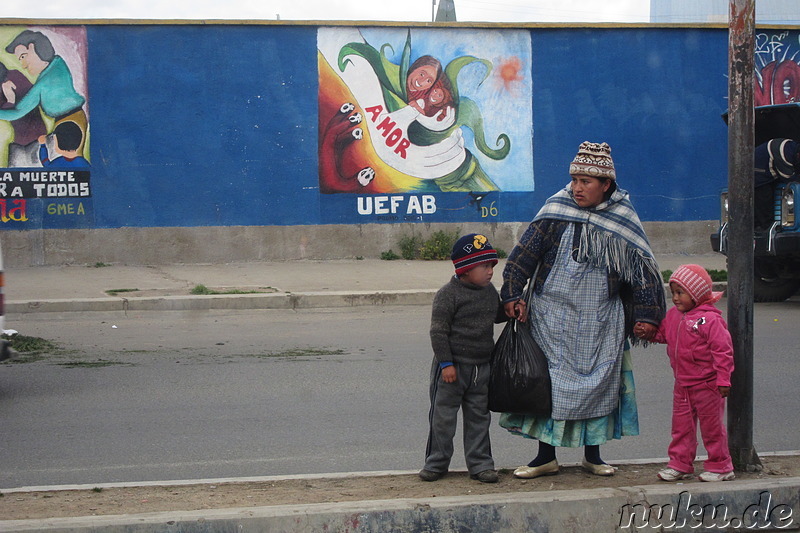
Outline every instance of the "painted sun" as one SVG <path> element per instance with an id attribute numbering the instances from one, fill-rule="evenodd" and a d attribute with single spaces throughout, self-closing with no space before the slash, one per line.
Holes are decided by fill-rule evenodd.
<path id="1" fill-rule="evenodd" d="M 500 62 L 496 71 L 496 75 L 500 84 L 501 84 L 506 91 L 511 92 L 515 83 L 523 80 L 522 67 L 522 61 L 517 57 L 511 57 Z"/>

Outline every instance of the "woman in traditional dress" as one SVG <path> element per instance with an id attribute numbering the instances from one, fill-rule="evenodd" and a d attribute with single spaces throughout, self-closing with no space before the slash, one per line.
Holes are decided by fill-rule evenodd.
<path id="1" fill-rule="evenodd" d="M 583 468 L 596 475 L 613 475 L 615 468 L 601 460 L 599 447 L 608 440 L 638 434 L 638 421 L 628 340 L 634 343 L 633 328 L 636 322 L 658 325 L 665 312 L 665 298 L 662 280 L 643 228 L 626 192 L 618 187 L 610 147 L 606 144 L 583 142 L 570 167 L 571 183 L 547 200 L 509 256 L 503 275 L 504 281 L 501 293 L 507 314 L 524 321 L 530 316 L 533 337 L 547 356 L 552 386 L 552 411 L 550 417 L 510 413 L 501 414 L 500 425 L 513 433 L 539 440 L 539 454 L 527 465 L 515 469 L 514 477 L 529 478 L 559 473 L 555 447 L 585 447 Z M 519 299 L 528 280 L 535 285 L 530 303 Z"/>

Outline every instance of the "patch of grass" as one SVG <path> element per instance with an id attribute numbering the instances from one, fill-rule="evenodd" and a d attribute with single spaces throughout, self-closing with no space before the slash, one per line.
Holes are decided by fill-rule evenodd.
<path id="1" fill-rule="evenodd" d="M 230 289 L 221 291 L 213 290 L 202 284 L 198 284 L 190 290 L 190 294 L 195 295 L 216 295 L 239 294 L 259 294 L 265 291 L 274 292 L 273 287 L 262 287 L 261 290 L 250 290 Z"/>
<path id="2" fill-rule="evenodd" d="M 50 352 L 58 350 L 58 346 L 54 343 L 48 340 L 39 337 L 35 337 L 17 334 L 11 336 L 3 334 L 2 337 L 10 342 L 10 347 L 21 354 L 30 354 L 34 355 L 46 352 Z"/>
<path id="3" fill-rule="evenodd" d="M 453 247 L 459 236 L 458 232 L 448 232 L 441 230 L 433 233 L 429 239 L 425 240 L 420 250 L 420 258 L 426 260 L 441 260 L 450 259 Z"/>
<path id="4" fill-rule="evenodd" d="M 99 493 L 103 492 L 103 488 L 99 487 L 95 487 L 91 489 L 93 491 L 91 492 Z"/>
<path id="5" fill-rule="evenodd" d="M 408 260 L 413 260 L 418 258 L 420 249 L 423 243 L 422 239 L 420 237 L 411 235 L 413 236 L 405 236 L 400 238 L 398 242 L 401 258 Z"/>
<path id="6" fill-rule="evenodd" d="M 209 288 L 202 284 L 197 285 L 191 289 L 190 293 L 194 295 L 208 295 L 212 294 L 212 292 Z"/>
<path id="7" fill-rule="evenodd" d="M 109 267 L 113 265 L 102 262 L 97 262 L 93 265 L 90 265 L 90 267 L 96 268 Z"/>
<path id="8" fill-rule="evenodd" d="M 726 270 L 720 270 L 712 269 L 708 271 L 712 281 L 717 282 L 722 282 L 728 280 L 728 275 Z"/>
<path id="9" fill-rule="evenodd" d="M 386 260 L 388 261 L 400 259 L 401 257 L 392 250 L 391 249 L 389 250 L 381 253 L 380 258 L 382 260 Z"/>
<path id="10" fill-rule="evenodd" d="M 101 368 L 113 366 L 134 366 L 130 363 L 118 362 L 100 359 L 93 361 L 69 361 L 61 363 L 57 363 L 58 366 L 62 366 L 66 368 Z"/>
<path id="11" fill-rule="evenodd" d="M 398 242 L 401 258 L 408 260 L 420 259 L 427 260 L 445 260 L 450 259 L 452 248 L 459 236 L 459 230 L 452 232 L 448 232 L 441 230 L 433 233 L 429 238 L 425 239 L 418 236 L 405 236 L 400 238 Z"/>
<path id="12" fill-rule="evenodd" d="M 341 349 L 311 348 L 292 348 L 279 352 L 270 352 L 263 354 L 257 355 L 257 357 L 270 358 L 286 358 L 309 357 L 317 357 L 324 356 L 341 355 L 347 353 Z"/>
<path id="13" fill-rule="evenodd" d="M 121 288 L 119 289 L 114 289 L 106 290 L 105 292 L 110 295 L 115 296 L 120 293 L 136 292 L 140 290 L 141 289 L 135 288 Z"/>

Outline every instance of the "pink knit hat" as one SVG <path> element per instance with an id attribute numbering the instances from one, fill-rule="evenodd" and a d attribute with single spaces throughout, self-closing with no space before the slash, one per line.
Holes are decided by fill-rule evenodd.
<path id="1" fill-rule="evenodd" d="M 674 273 L 669 278 L 670 283 L 674 282 L 685 290 L 696 304 L 705 303 L 714 303 L 720 300 L 724 292 L 716 292 L 712 291 L 712 281 L 708 273 L 702 266 L 694 264 L 680 265 Z"/>

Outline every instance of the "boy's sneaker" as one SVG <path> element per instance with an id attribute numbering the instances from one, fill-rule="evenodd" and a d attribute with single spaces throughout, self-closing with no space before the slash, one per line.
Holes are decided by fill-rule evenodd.
<path id="1" fill-rule="evenodd" d="M 429 471 L 431 470 L 422 469 L 418 474 L 420 478 L 424 481 L 431 482 L 436 481 L 442 477 L 445 473 Z"/>
<path id="2" fill-rule="evenodd" d="M 471 479 L 479 481 L 483 483 L 497 483 L 499 479 L 497 472 L 494 470 L 489 469 L 470 476 Z"/>
<path id="3" fill-rule="evenodd" d="M 699 480 L 706 482 L 714 482 L 734 480 L 735 479 L 735 475 L 733 471 L 723 473 L 719 473 L 704 471 L 699 476 Z"/>
<path id="4" fill-rule="evenodd" d="M 661 480 L 668 481 L 675 481 L 692 478 L 694 474 L 679 471 L 669 467 L 659 471 L 657 475 Z"/>

